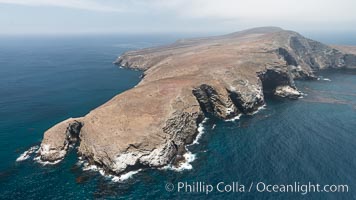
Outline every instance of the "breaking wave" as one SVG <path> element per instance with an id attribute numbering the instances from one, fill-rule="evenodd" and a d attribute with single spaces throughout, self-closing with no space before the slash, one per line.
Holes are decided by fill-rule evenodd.
<path id="1" fill-rule="evenodd" d="M 193 168 L 191 164 L 196 158 L 196 154 L 194 154 L 186 148 L 186 152 L 183 156 L 184 158 L 184 162 L 180 163 L 179 166 L 175 166 L 171 164 L 168 165 L 161 168 L 161 169 L 166 170 L 171 170 L 180 172 L 181 171 L 186 170 L 190 170 Z M 209 119 L 210 118 L 204 118 L 204 119 L 198 126 L 198 133 L 194 141 L 190 144 L 186 145 L 186 147 L 193 146 L 191 145 L 199 144 L 199 141 L 202 136 L 205 132 L 205 125 Z"/>
<path id="2" fill-rule="evenodd" d="M 205 125 L 208 120 L 208 118 L 204 118 L 204 119 L 200 124 L 199 122 L 198 129 L 198 133 L 196 137 L 192 143 L 192 144 L 187 145 L 187 146 L 196 145 L 194 144 L 199 144 L 199 139 L 201 138 L 205 131 L 204 125 L 204 123 Z"/>
<path id="3" fill-rule="evenodd" d="M 229 122 L 233 122 L 237 120 L 239 120 L 242 115 L 243 114 L 240 114 L 230 119 L 227 119 L 224 121 Z"/>
<path id="4" fill-rule="evenodd" d="M 143 169 L 139 169 L 134 171 L 130 171 L 126 173 L 119 175 L 119 176 L 106 173 L 103 168 L 99 167 L 96 165 L 92 165 L 85 161 L 80 158 L 79 157 L 78 165 L 82 166 L 82 170 L 85 171 L 91 171 L 98 172 L 103 176 L 108 179 L 109 179 L 114 182 L 122 182 L 129 179 L 134 175 L 140 172 Z"/>
<path id="5" fill-rule="evenodd" d="M 21 154 L 16 160 L 16 162 L 20 162 L 28 159 L 34 155 L 34 154 L 38 152 L 39 146 L 37 145 L 35 146 L 34 146 L 30 148 Z"/>

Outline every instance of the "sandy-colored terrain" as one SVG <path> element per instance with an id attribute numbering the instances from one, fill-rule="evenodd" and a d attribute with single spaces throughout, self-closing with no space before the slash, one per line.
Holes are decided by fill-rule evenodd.
<path id="1" fill-rule="evenodd" d="M 247 114 L 255 111 L 264 104 L 264 95 L 268 93 L 285 98 L 297 99 L 301 94 L 295 86 L 293 79 L 313 79 L 315 71 L 328 68 L 356 68 L 356 58 L 354 48 L 338 47 L 331 47 L 305 38 L 296 32 L 288 31 L 273 27 L 263 27 L 215 37 L 180 40 L 170 45 L 139 50 L 128 52 L 122 55 L 116 60 L 117 64 L 128 68 L 144 70 L 144 76 L 142 80 L 136 87 L 118 95 L 103 105 L 95 109 L 82 118 L 72 119 L 62 122 L 48 130 L 45 134 L 40 149 L 41 159 L 45 161 L 54 161 L 63 159 L 70 143 L 75 143 L 79 145 L 78 152 L 82 157 L 90 162 L 101 166 L 108 172 L 118 174 L 135 169 L 145 167 L 159 167 L 172 163 L 177 163 L 185 152 L 185 145 L 191 143 L 196 136 L 198 124 L 202 121 L 205 115 L 223 119 L 229 119 L 241 114 Z"/>

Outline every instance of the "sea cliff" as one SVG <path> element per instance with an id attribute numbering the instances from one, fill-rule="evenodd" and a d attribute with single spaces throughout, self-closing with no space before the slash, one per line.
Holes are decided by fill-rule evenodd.
<path id="1" fill-rule="evenodd" d="M 74 145 L 78 145 L 78 154 L 90 163 L 100 166 L 108 173 L 118 174 L 144 167 L 160 167 L 170 164 L 178 164 L 182 160 L 186 145 L 192 143 L 198 132 L 199 123 L 207 116 L 227 120 L 243 114 L 251 114 L 265 104 L 265 94 L 277 96 L 281 98 L 298 99 L 302 94 L 294 84 L 294 79 L 315 79 L 315 72 L 325 69 L 334 68 L 338 69 L 349 68 L 356 68 L 356 62 L 355 47 L 328 46 L 306 38 L 295 32 L 273 27 L 262 27 L 243 31 L 221 36 L 180 40 L 172 44 L 165 46 L 143 49 L 128 52 L 118 57 L 115 63 L 120 66 L 144 71 L 143 78 L 137 86 L 116 96 L 111 100 L 80 118 L 72 118 L 59 123 L 46 131 L 39 152 L 39 159 L 48 162 L 56 162 L 64 158 L 68 150 Z"/>

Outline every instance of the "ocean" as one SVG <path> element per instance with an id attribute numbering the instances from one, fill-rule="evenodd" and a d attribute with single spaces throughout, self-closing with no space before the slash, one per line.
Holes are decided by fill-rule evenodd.
<path id="1" fill-rule="evenodd" d="M 201 128 L 202 134 L 197 143 L 188 147 L 191 153 L 191 169 L 180 170 L 162 169 L 145 169 L 122 181 L 115 182 L 96 171 L 84 170 L 78 166 L 78 159 L 74 150 L 59 164 L 44 166 L 33 161 L 32 157 L 22 161 L 16 162 L 23 152 L 40 143 L 44 131 L 65 118 L 82 116 L 104 103 L 117 94 L 135 86 L 140 80 L 142 72 L 122 69 L 112 64 L 116 57 L 125 51 L 140 48 L 173 42 L 182 36 L 145 36 L 141 35 L 121 36 L 104 35 L 92 36 L 65 36 L 57 37 L 47 36 L 9 37 L 1 36 L 0 42 L 0 199 L 208 199 L 356 199 L 356 71 L 326 71 L 319 74 L 320 81 L 297 81 L 297 86 L 307 95 L 301 99 L 294 101 L 269 98 L 265 108 L 253 115 L 243 117 L 234 121 L 226 121 L 207 119 Z M 307 184 L 334 185 L 348 185 L 348 192 L 270 192 L 257 190 L 257 184 L 262 187 L 262 183 L 266 185 L 303 185 Z M 201 189 L 209 185 L 216 187 L 219 183 L 225 190 L 219 192 L 216 188 L 208 194 Z M 226 191 L 225 185 L 233 185 L 240 190 L 245 185 L 245 191 Z M 179 184 L 185 185 L 178 191 Z M 247 191 L 252 183 L 252 191 Z M 198 185 L 203 186 L 193 191 Z"/>

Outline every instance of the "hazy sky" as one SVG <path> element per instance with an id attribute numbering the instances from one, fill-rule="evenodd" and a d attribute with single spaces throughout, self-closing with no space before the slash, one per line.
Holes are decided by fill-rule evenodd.
<path id="1" fill-rule="evenodd" d="M 26 34 L 83 33 L 101 33 L 114 32 L 129 33 L 166 32 L 171 33 L 175 32 L 192 33 L 210 32 L 215 33 L 231 32 L 242 29 L 260 26 L 279 26 L 283 28 L 307 32 L 319 31 L 328 32 L 332 31 L 345 32 L 356 32 L 356 0 L 0 0 L 0 34 Z"/>

